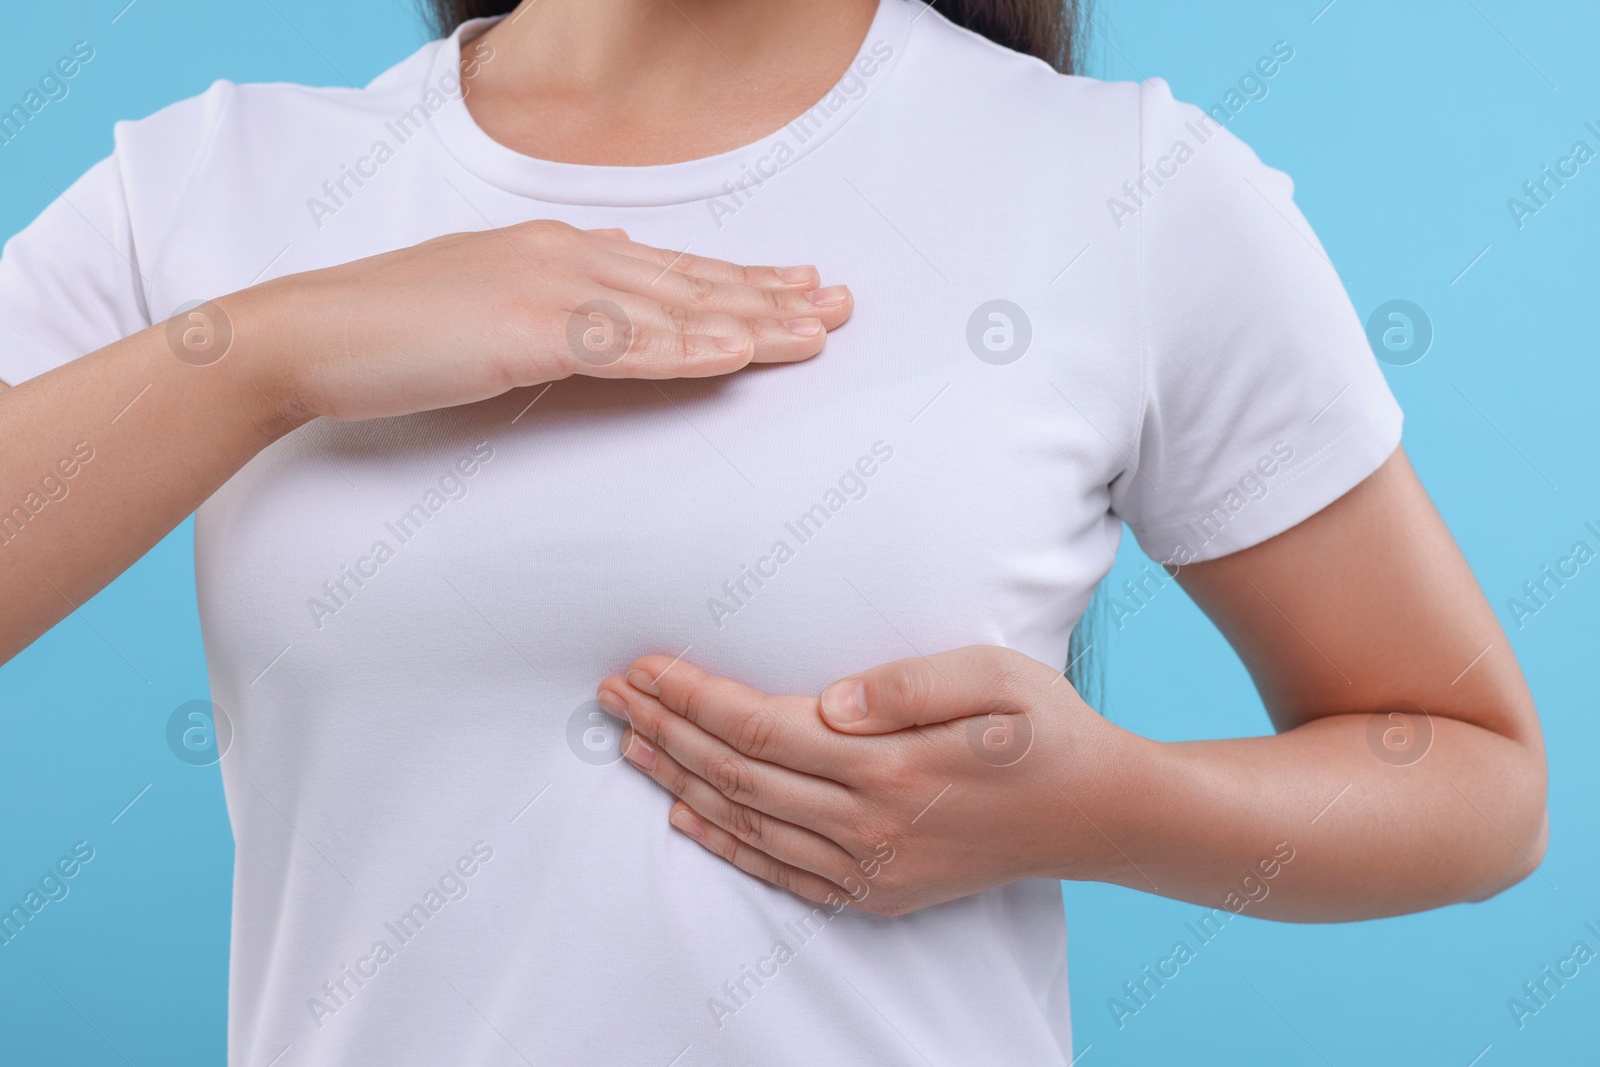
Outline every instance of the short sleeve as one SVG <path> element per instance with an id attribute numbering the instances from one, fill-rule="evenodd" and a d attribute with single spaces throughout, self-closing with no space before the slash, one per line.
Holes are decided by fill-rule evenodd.
<path id="1" fill-rule="evenodd" d="M 0 380 L 14 386 L 146 328 L 153 323 L 148 304 L 166 235 L 183 223 L 185 201 L 235 97 L 233 83 L 218 81 L 203 93 L 174 103 L 145 118 L 115 124 L 113 153 L 86 172 L 0 250 Z"/>
<path id="2" fill-rule="evenodd" d="M 1139 174 L 1124 186 L 1113 216 L 1139 230 L 1139 279 L 1145 380 L 1142 412 L 1131 463 L 1112 485 L 1112 512 L 1129 524 L 1144 551 L 1159 562 L 1179 565 L 1222 556 L 1259 543 L 1303 521 L 1343 495 L 1377 469 L 1399 446 L 1402 418 L 1337 272 L 1293 201 L 1293 184 L 1287 176 L 1266 166 L 1212 115 L 1174 101 L 1164 81 L 1153 80 L 1142 85 Z"/>
<path id="3" fill-rule="evenodd" d="M 53 201 L 30 225 L 6 242 L 0 254 L 0 380 L 14 386 L 141 330 L 150 324 L 120 167 L 115 154 L 99 162 Z"/>

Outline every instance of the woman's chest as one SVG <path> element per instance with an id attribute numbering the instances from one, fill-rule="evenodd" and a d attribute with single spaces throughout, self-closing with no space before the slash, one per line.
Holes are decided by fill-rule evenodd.
<path id="1" fill-rule="evenodd" d="M 319 420 L 265 450 L 200 509 L 196 530 L 199 592 L 213 666 L 250 676 L 287 647 L 269 677 L 375 678 L 468 686 L 511 669 L 558 688 L 589 687 L 642 652 L 693 650 L 698 663 L 779 690 L 802 689 L 871 663 L 982 641 L 1054 656 L 1115 549 L 1104 488 L 1124 462 L 1110 437 L 1121 402 L 1064 351 L 1035 351 L 1006 364 L 962 333 L 942 338 L 937 317 L 900 304 L 901 313 L 864 307 L 815 360 L 708 380 L 606 381 L 577 377 L 463 408 L 358 425 Z"/>

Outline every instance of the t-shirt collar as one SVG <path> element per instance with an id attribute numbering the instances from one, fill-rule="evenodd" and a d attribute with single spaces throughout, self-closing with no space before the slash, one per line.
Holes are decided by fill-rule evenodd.
<path id="1" fill-rule="evenodd" d="M 546 202 L 603 206 L 646 206 L 691 202 L 729 195 L 745 183 L 768 178 L 813 151 L 853 119 L 905 60 L 906 43 L 913 23 L 926 7 L 916 0 L 881 0 L 855 61 L 827 95 L 781 129 L 750 144 L 717 155 L 672 164 L 639 166 L 597 166 L 549 161 L 523 155 L 491 138 L 479 127 L 461 97 L 459 75 L 462 48 L 498 21 L 498 17 L 469 20 L 438 45 L 424 93 L 437 93 L 444 101 L 429 124 L 451 155 L 466 169 L 493 185 L 513 193 Z"/>

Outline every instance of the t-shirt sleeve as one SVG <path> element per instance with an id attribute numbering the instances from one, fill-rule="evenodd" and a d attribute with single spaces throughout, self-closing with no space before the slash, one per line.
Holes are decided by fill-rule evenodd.
<path id="1" fill-rule="evenodd" d="M 30 225 L 6 242 L 0 254 L 0 380 L 14 386 L 150 326 L 124 184 L 116 154 L 99 162 L 53 201 Z"/>
<path id="2" fill-rule="evenodd" d="M 1145 386 L 1131 462 L 1112 484 L 1112 512 L 1129 524 L 1144 551 L 1159 562 L 1179 565 L 1230 554 L 1279 534 L 1324 508 L 1376 470 L 1399 446 L 1402 418 L 1335 268 L 1293 201 L 1293 185 L 1208 114 L 1176 101 L 1159 78 L 1141 86 L 1139 171 L 1123 189 L 1114 215 L 1137 230 Z"/>
<path id="3" fill-rule="evenodd" d="M 170 315 L 173 308 L 163 308 L 153 321 L 149 304 L 167 235 L 184 224 L 186 200 L 217 140 L 216 132 L 229 113 L 236 93 L 232 82 L 217 81 L 203 94 L 175 102 L 144 118 L 115 124 L 113 152 L 56 197 L 30 225 L 7 241 L 0 253 L 0 381 L 15 385 L 131 335 Z"/>

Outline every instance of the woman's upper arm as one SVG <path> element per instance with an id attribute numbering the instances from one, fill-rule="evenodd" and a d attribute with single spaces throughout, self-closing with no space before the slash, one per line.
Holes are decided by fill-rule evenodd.
<path id="1" fill-rule="evenodd" d="M 1373 474 L 1327 507 L 1284 532 L 1236 553 L 1182 567 L 1177 579 L 1233 645 L 1250 672 L 1277 727 L 1283 731 L 1324 716 L 1378 711 L 1397 704 L 1412 703 L 1430 715 L 1464 720 L 1520 742 L 1537 742 L 1539 731 L 1532 699 L 1507 639 L 1474 576 L 1401 449 Z"/>
<path id="2" fill-rule="evenodd" d="M 1401 702 L 1537 744 L 1537 722 L 1525 683 L 1498 622 L 1399 446 L 1403 419 L 1337 272 L 1295 204 L 1291 180 L 1265 165 L 1227 130 L 1217 130 L 1188 154 L 1180 172 L 1152 195 L 1137 215 L 1142 250 L 1146 399 L 1127 468 L 1112 485 L 1112 511 L 1127 522 L 1148 554 L 1174 574 L 1238 650 L 1277 725 L 1285 730 L 1328 715 L 1376 712 Z M 1148 160 L 1206 125 L 1203 113 L 1174 102 L 1163 85 L 1151 82 L 1144 91 L 1141 158 Z"/>

